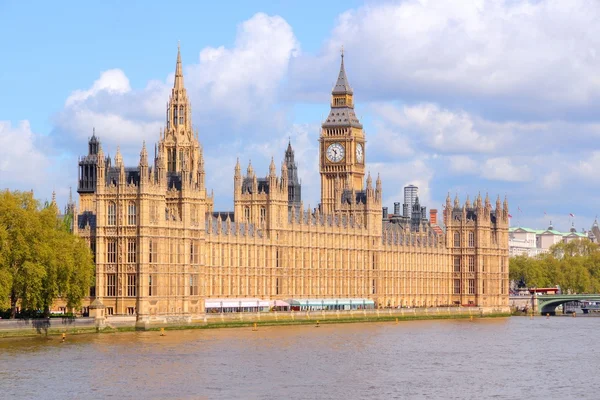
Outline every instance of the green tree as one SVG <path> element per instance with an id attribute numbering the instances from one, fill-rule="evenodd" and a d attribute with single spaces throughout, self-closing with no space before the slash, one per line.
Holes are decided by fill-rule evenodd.
<path id="1" fill-rule="evenodd" d="M 90 250 L 82 239 L 73 235 L 70 231 L 70 223 L 58 218 L 58 210 L 52 202 L 41 209 L 31 192 L 16 192 L 2 191 L 0 195 L 0 298 L 9 300 L 12 318 L 16 317 L 16 310 L 18 305 L 25 310 L 43 310 L 47 315 L 56 297 L 63 297 L 70 308 L 78 306 L 87 293 L 93 281 L 94 266 Z"/>

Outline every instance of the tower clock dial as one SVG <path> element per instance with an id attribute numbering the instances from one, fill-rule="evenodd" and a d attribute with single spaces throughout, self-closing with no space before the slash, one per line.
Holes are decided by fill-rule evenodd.
<path id="1" fill-rule="evenodd" d="M 356 159 L 358 163 L 363 163 L 363 148 L 362 144 L 358 143 L 356 147 Z"/>
<path id="2" fill-rule="evenodd" d="M 326 155 L 328 160 L 335 163 L 340 162 L 344 157 L 345 151 L 343 146 L 339 143 L 333 143 L 327 148 Z"/>

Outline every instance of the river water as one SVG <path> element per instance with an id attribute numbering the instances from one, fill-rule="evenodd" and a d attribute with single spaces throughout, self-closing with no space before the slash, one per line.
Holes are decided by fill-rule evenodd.
<path id="1" fill-rule="evenodd" d="M 287 327 L 260 327 L 256 333 L 249 328 L 178 331 L 167 331 L 163 338 L 156 332 L 149 332 L 69 336 L 64 344 L 56 336 L 49 339 L 0 339 L 0 398 L 5 399 L 313 399 L 391 399 L 414 398 L 449 399 L 600 399 L 600 317 L 540 317 L 532 318 L 522 317 L 474 320 L 393 322 Z"/>

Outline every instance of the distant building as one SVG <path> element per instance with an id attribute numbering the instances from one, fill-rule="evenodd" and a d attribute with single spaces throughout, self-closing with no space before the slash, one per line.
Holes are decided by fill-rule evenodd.
<path id="1" fill-rule="evenodd" d="M 569 232 L 561 232 L 554 229 L 551 222 L 549 227 L 544 230 L 539 230 L 523 227 L 513 227 L 509 228 L 509 256 L 525 255 L 531 257 L 548 252 L 552 245 L 562 242 L 567 243 L 573 240 L 589 239 L 595 242 L 600 231 L 596 220 L 590 231 L 577 232 L 573 225 Z M 594 234 L 594 230 L 598 231 L 598 234 Z"/>
<path id="2" fill-rule="evenodd" d="M 418 187 L 413 185 L 409 185 L 404 188 L 404 197 L 403 212 L 403 216 L 410 218 L 412 217 L 413 208 L 416 201 L 418 203 Z"/>

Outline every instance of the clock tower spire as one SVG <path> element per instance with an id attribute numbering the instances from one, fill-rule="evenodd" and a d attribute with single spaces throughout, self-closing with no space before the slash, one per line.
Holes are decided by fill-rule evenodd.
<path id="1" fill-rule="evenodd" d="M 350 85 L 346 74 L 344 62 L 344 52 L 342 46 L 340 68 L 337 80 L 332 90 L 330 112 L 327 119 L 323 122 L 320 137 L 321 210 L 325 213 L 333 213 L 340 199 L 336 199 L 335 184 L 336 177 L 351 184 L 349 190 L 363 191 L 365 154 L 365 137 L 362 125 L 355 114 L 354 107 L 353 91 Z"/>

